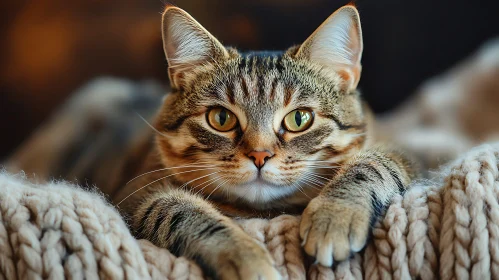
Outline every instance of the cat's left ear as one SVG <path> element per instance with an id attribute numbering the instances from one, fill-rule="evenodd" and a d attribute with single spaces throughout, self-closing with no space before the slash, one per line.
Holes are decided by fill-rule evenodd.
<path id="1" fill-rule="evenodd" d="M 296 57 L 306 59 L 314 63 L 321 65 L 327 70 L 335 71 L 342 79 L 347 90 L 352 90 L 357 87 L 361 73 L 361 59 L 363 47 L 362 34 L 359 15 L 357 9 L 352 5 L 342 6 L 324 21 L 306 41 L 301 45 L 296 54 Z"/>
<path id="2" fill-rule="evenodd" d="M 224 46 L 191 16 L 183 10 L 174 6 L 167 6 L 163 14 L 162 21 L 162 34 L 164 51 L 168 62 L 168 70 L 172 87 L 178 89 L 182 88 L 188 79 L 189 75 L 193 73 L 196 69 L 205 65 L 211 64 L 228 57 L 228 53 Z"/>

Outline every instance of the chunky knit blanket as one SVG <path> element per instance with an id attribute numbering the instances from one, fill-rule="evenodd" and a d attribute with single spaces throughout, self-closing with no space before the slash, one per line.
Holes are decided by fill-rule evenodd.
<path id="1" fill-rule="evenodd" d="M 309 261 L 301 249 L 298 229 L 300 218 L 286 215 L 270 220 L 256 219 L 238 221 L 242 228 L 254 238 L 266 246 L 275 260 L 283 279 L 407 279 L 411 278 L 432 279 L 499 279 L 499 143 L 474 148 L 440 171 L 436 180 L 416 183 L 403 197 L 398 196 L 394 198 L 384 217 L 375 226 L 371 240 L 366 249 L 332 268 L 322 267 Z M 64 183 L 35 184 L 28 182 L 24 176 L 1 173 L 0 181 L 0 279 L 61 279 L 65 277 L 73 279 L 195 279 L 203 279 L 202 272 L 196 264 L 182 257 L 176 257 L 164 249 L 156 247 L 147 241 L 134 239 L 118 212 L 97 193 Z"/>

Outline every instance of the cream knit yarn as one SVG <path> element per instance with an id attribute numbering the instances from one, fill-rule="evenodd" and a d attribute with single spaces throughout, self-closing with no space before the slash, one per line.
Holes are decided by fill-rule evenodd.
<path id="1" fill-rule="evenodd" d="M 371 242 L 365 250 L 348 261 L 337 264 L 334 269 L 308 264 L 309 260 L 302 252 L 298 235 L 299 217 L 284 215 L 271 220 L 254 219 L 237 221 L 253 237 L 266 245 L 274 258 L 284 279 L 408 279 L 412 278 L 431 279 L 499 279 L 499 171 L 499 144 L 481 146 L 470 151 L 440 172 L 438 181 L 417 183 L 404 197 L 395 197 L 384 218 L 375 225 Z M 20 175 L 14 176 L 3 173 L 0 178 L 0 279 L 98 279 L 202 279 L 202 272 L 194 263 L 184 258 L 178 258 L 144 240 L 137 241 L 133 238 L 119 214 L 98 195 L 64 183 L 37 185 L 28 182 Z"/>

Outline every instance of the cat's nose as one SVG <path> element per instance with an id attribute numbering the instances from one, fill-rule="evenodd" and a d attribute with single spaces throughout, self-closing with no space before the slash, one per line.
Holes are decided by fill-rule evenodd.
<path id="1" fill-rule="evenodd" d="M 248 157 L 253 159 L 254 161 L 254 163 L 259 169 L 263 167 L 267 160 L 271 158 L 273 155 L 271 152 L 267 151 L 253 151 L 247 154 Z"/>

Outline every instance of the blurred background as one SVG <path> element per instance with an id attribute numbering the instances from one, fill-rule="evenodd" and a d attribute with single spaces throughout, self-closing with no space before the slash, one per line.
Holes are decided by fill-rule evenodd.
<path id="1" fill-rule="evenodd" d="M 167 68 L 162 49 L 160 34 L 160 14 L 166 2 L 159 0 L 72 0 L 12 0 L 0 2 L 0 136 L 0 160 L 9 155 L 76 89 L 91 79 L 103 75 L 128 78 L 134 80 L 153 78 L 167 85 Z M 443 1 L 357 0 L 356 4 L 361 15 L 364 39 L 363 71 L 360 87 L 364 95 L 376 112 L 381 113 L 394 108 L 414 93 L 423 81 L 444 71 L 472 53 L 485 41 L 499 34 L 499 0 L 471 1 L 449 0 Z M 280 50 L 302 42 L 335 10 L 350 1 L 327 0 L 178 0 L 170 2 L 187 11 L 226 45 L 235 46 L 243 50 L 254 49 Z"/>

